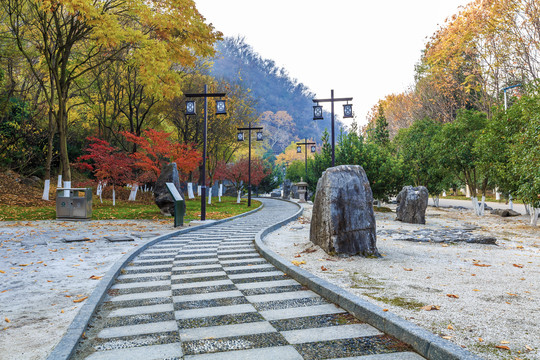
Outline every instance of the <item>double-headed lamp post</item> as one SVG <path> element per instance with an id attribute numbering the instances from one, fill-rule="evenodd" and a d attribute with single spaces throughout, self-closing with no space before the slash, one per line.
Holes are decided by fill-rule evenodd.
<path id="1" fill-rule="evenodd" d="M 307 152 L 307 148 L 309 145 L 311 149 L 311 153 L 315 153 L 316 151 L 316 143 L 314 142 L 308 142 L 307 139 L 302 143 L 297 143 L 297 153 L 301 153 L 302 151 L 302 145 L 304 145 L 305 149 L 304 148 L 305 158 L 305 180 L 307 183 L 308 173 L 307 160 L 307 156 L 308 150 Z"/>
<path id="2" fill-rule="evenodd" d="M 248 127 L 238 128 L 237 141 L 244 141 L 244 135 L 243 131 L 248 131 L 249 148 L 248 153 L 248 207 L 252 206 L 251 205 L 251 130 L 257 130 L 256 137 L 256 141 L 263 141 L 263 132 L 262 134 L 263 127 L 252 127 L 249 121 Z"/>
<path id="3" fill-rule="evenodd" d="M 204 97 L 204 115 L 203 138 L 203 161 L 201 175 L 202 182 L 201 187 L 201 220 L 206 220 L 206 169 L 207 147 L 207 134 L 208 112 L 208 97 L 225 97 L 226 93 L 208 93 L 207 85 L 204 85 L 204 92 L 195 94 L 194 93 L 184 94 L 187 98 L 193 98 Z M 186 103 L 186 108 L 185 115 L 196 115 L 196 100 L 188 100 Z M 216 100 L 216 108 L 215 115 L 226 114 L 226 105 L 225 100 Z"/>
<path id="4" fill-rule="evenodd" d="M 322 106 L 319 105 L 319 103 L 327 102 L 331 102 L 331 135 L 332 157 L 332 167 L 336 166 L 335 165 L 335 125 L 334 102 L 347 102 L 343 107 L 344 113 L 343 118 L 353 118 L 352 104 L 349 104 L 348 102 L 353 100 L 353 97 L 347 98 L 334 98 L 334 91 L 332 88 L 331 93 L 331 98 L 327 99 L 312 99 L 317 105 L 313 105 L 313 113 L 314 115 L 313 120 L 323 120 L 323 113 Z"/>

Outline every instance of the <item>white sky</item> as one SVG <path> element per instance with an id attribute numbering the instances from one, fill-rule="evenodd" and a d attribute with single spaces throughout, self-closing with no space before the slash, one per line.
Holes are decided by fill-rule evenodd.
<path id="1" fill-rule="evenodd" d="M 303 83 L 320 98 L 329 98 L 332 88 L 336 97 L 353 97 L 353 108 L 361 125 L 365 122 L 366 115 L 379 100 L 390 94 L 403 92 L 414 83 L 414 68 L 428 39 L 448 17 L 458 12 L 460 5 L 467 5 L 468 0 L 267 0 L 195 0 L 198 9 L 204 17 L 226 36 L 244 36 L 246 40 L 262 57 L 274 60 L 278 66 L 286 68 L 292 77 Z M 342 115 L 342 106 L 338 103 L 336 114 Z M 305 110 L 307 118 L 313 116 L 310 108 Z M 324 105 L 329 112 L 329 102 Z"/>

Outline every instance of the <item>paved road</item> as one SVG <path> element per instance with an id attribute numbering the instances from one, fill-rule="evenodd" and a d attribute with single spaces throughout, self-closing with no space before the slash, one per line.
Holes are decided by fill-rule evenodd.
<path id="1" fill-rule="evenodd" d="M 215 226 L 165 240 L 147 249 L 123 269 L 94 318 L 73 358 L 94 360 L 123 359 L 175 359 L 208 360 L 270 359 L 275 360 L 300 359 L 349 359 L 382 360 L 397 359 L 414 360 L 422 358 L 399 341 L 358 320 L 340 308 L 307 289 L 271 265 L 255 251 L 253 243 L 256 232 L 292 215 L 298 208 L 292 204 L 263 198 L 265 207 L 257 213 Z"/>

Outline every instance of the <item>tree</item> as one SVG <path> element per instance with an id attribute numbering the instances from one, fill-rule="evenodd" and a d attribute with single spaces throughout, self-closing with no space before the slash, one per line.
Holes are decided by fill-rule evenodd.
<path id="1" fill-rule="evenodd" d="M 437 204 L 438 195 L 451 183 L 451 177 L 445 168 L 441 166 L 435 155 L 434 146 L 434 139 L 442 128 L 441 124 L 430 119 L 416 120 L 409 128 L 400 130 L 395 138 L 393 142 L 397 149 L 397 154 L 401 159 L 403 163 L 403 169 L 406 174 L 407 180 L 416 186 L 425 186 L 434 199 L 435 204 Z"/>
<path id="2" fill-rule="evenodd" d="M 234 186 L 238 194 L 238 204 L 240 201 L 240 195 L 243 188 L 247 185 L 249 173 L 248 170 L 249 163 L 247 158 L 242 158 L 236 162 L 227 164 L 225 167 L 220 167 L 220 171 L 218 175 L 221 178 L 229 180 Z M 271 173 L 271 171 L 260 158 L 252 158 L 251 165 L 251 184 L 256 186 L 260 184 L 263 179 Z"/>
<path id="3" fill-rule="evenodd" d="M 282 152 L 285 148 L 294 138 L 293 134 L 295 130 L 293 119 L 286 111 L 278 111 L 274 113 L 271 111 L 265 111 L 260 115 L 259 120 L 260 124 L 264 127 L 264 135 L 269 141 L 269 146 L 276 153 Z"/>
<path id="4" fill-rule="evenodd" d="M 38 0 L 2 0 L 0 4 L 7 19 L 2 23 L 17 43 L 18 50 L 26 59 L 46 98 L 50 112 L 56 123 L 59 135 L 61 160 L 64 180 L 71 181 L 67 139 L 68 116 L 77 82 L 92 70 L 117 59 L 119 54 L 129 49 L 129 61 L 139 72 L 141 81 L 155 97 L 167 98 L 180 92 L 182 76 L 173 65 L 178 64 L 182 66 L 192 65 L 198 56 L 213 55 L 212 43 L 222 34 L 214 32 L 212 26 L 205 24 L 203 17 L 198 13 L 192 0 L 140 1 L 127 2 L 116 0 L 99 1 L 75 0 L 45 2 Z"/>
<path id="5" fill-rule="evenodd" d="M 441 167 L 445 168 L 470 189 L 471 193 L 471 199 L 477 214 L 482 216 L 484 206 L 479 206 L 477 198 L 477 189 L 480 188 L 484 197 L 488 186 L 489 174 L 483 173 L 478 165 L 479 161 L 479 155 L 475 150 L 475 141 L 485 127 L 487 119 L 486 114 L 482 112 L 471 110 L 460 110 L 455 121 L 444 125 L 441 130 L 434 138 L 434 145 L 435 155 L 438 160 Z"/>
<path id="6" fill-rule="evenodd" d="M 90 142 L 89 146 L 85 149 L 86 154 L 81 156 L 76 159 L 76 166 L 80 168 L 92 171 L 94 175 L 101 183 L 113 185 L 113 206 L 115 203 L 115 185 L 123 185 L 132 180 L 133 176 L 133 161 L 125 152 L 121 152 L 117 148 L 113 147 L 106 141 L 93 137 L 86 139 Z"/>
<path id="7" fill-rule="evenodd" d="M 137 145 L 138 151 L 131 154 L 135 167 L 141 171 L 138 177 L 138 181 L 143 183 L 148 182 L 156 182 L 164 165 L 172 162 L 176 163 L 179 173 L 187 174 L 196 169 L 202 160 L 201 153 L 189 145 L 176 143 L 169 140 L 171 134 L 151 129 L 143 130 L 144 136 L 137 136 L 128 132 L 122 132 L 122 135 L 126 137 L 126 140 Z"/>

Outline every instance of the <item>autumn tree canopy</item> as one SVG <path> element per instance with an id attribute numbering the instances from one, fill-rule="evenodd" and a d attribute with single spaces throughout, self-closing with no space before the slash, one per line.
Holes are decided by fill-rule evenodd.
<path id="1" fill-rule="evenodd" d="M 1 0 L 0 5 L 4 19 L 1 25 L 5 34 L 9 34 L 18 51 L 22 55 L 44 95 L 50 115 L 50 121 L 55 123 L 59 136 L 59 147 L 64 180 L 70 181 L 71 177 L 67 143 L 68 137 L 69 111 L 78 104 L 73 101 L 82 89 L 92 83 L 84 78 L 94 70 L 115 61 L 121 61 L 131 67 L 137 74 L 139 83 L 145 86 L 150 93 L 159 98 L 167 98 L 181 92 L 183 73 L 180 67 L 192 65 L 199 56 L 208 56 L 214 54 L 212 45 L 221 35 L 205 22 L 192 0 L 136 1 L 126 2 L 117 0 L 99 1 L 80 0 L 54 1 L 24 0 Z"/>

